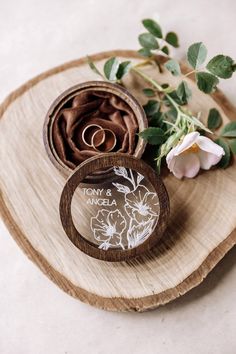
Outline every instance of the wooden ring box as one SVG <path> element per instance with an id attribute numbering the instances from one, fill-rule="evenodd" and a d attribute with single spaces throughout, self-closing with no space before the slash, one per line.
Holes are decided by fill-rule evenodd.
<path id="1" fill-rule="evenodd" d="M 64 176 L 69 177 L 62 192 L 59 205 L 61 222 L 66 234 L 76 247 L 88 255 L 101 260 L 110 261 L 126 261 L 141 254 L 150 249 L 159 241 L 166 228 L 169 215 L 169 200 L 167 192 L 161 179 L 150 166 L 140 159 L 145 149 L 146 144 L 143 139 L 138 138 L 133 156 L 128 154 L 116 152 L 100 153 L 96 156 L 87 159 L 79 164 L 76 168 L 72 169 L 65 165 L 60 159 L 53 145 L 52 132 L 54 119 L 60 110 L 72 99 L 81 92 L 94 89 L 114 93 L 125 101 L 133 111 L 138 122 L 139 132 L 147 127 L 147 119 L 141 106 L 133 96 L 125 89 L 118 85 L 106 82 L 95 81 L 87 82 L 74 86 L 63 93 L 54 101 L 47 114 L 43 131 L 44 142 L 47 154 L 52 162 Z"/>
<path id="2" fill-rule="evenodd" d="M 142 107 L 133 95 L 130 94 L 129 91 L 120 85 L 115 84 L 103 81 L 89 81 L 74 86 L 63 92 L 52 104 L 47 113 L 43 129 L 43 139 L 47 154 L 54 166 L 66 177 L 68 177 L 74 169 L 69 167 L 61 160 L 56 151 L 52 136 L 52 132 L 55 119 L 63 107 L 64 107 L 76 96 L 82 93 L 97 90 L 95 91 L 107 92 L 116 96 L 126 103 L 132 111 L 136 119 L 138 125 L 138 129 L 137 133 L 147 128 L 148 124 L 145 113 Z M 140 159 L 144 152 L 146 145 L 146 141 L 136 135 L 137 141 L 133 155 Z"/>

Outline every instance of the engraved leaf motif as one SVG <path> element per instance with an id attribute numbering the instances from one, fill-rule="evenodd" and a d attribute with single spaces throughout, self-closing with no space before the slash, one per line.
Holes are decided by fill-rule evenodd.
<path id="1" fill-rule="evenodd" d="M 128 232 L 128 237 L 127 235 L 128 241 L 128 248 L 132 248 L 136 247 L 141 244 L 148 238 L 152 231 L 153 221 L 154 220 L 149 220 L 151 221 L 141 223 L 137 223 L 134 225 L 132 227 Z"/>
<path id="2" fill-rule="evenodd" d="M 130 192 L 130 188 L 127 186 L 123 185 L 119 183 L 112 183 L 117 189 L 117 191 L 122 193 L 126 194 Z"/>
<path id="3" fill-rule="evenodd" d="M 105 241 L 101 244 L 100 244 L 99 248 L 98 246 L 99 249 L 108 250 L 111 245 L 108 241 Z"/>
<path id="4" fill-rule="evenodd" d="M 126 178 L 128 177 L 128 174 L 126 168 L 120 166 L 118 167 L 114 167 L 114 171 L 116 175 L 120 176 L 124 176 L 122 177 Z"/>
<path id="5" fill-rule="evenodd" d="M 137 173 L 137 182 L 138 186 L 140 183 L 144 178 L 144 176 L 138 172 Z"/>

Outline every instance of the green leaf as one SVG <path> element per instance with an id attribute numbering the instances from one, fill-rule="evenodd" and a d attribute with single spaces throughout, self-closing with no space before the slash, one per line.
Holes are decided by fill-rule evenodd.
<path id="1" fill-rule="evenodd" d="M 149 49 L 145 48 L 142 48 L 138 50 L 138 53 L 143 56 L 146 57 L 151 57 L 152 55 L 151 51 Z"/>
<path id="2" fill-rule="evenodd" d="M 218 139 L 214 141 L 225 150 L 225 154 L 220 161 L 217 166 L 221 168 L 225 168 L 228 167 L 229 164 L 231 159 L 231 153 L 229 145 L 225 141 L 221 139 Z"/>
<path id="3" fill-rule="evenodd" d="M 150 33 L 142 33 L 144 34 L 140 34 L 138 38 L 140 45 L 145 48 L 150 50 L 151 49 L 158 49 L 159 47 L 159 45 L 155 37 Z"/>
<path id="4" fill-rule="evenodd" d="M 203 43 L 201 42 L 197 42 L 199 43 L 192 44 L 188 49 L 187 55 L 187 59 L 189 63 L 194 69 L 198 69 L 204 62 L 206 58 L 207 54 L 207 50 Z"/>
<path id="5" fill-rule="evenodd" d="M 232 75 L 234 71 L 233 65 L 234 63 L 233 59 L 228 56 L 221 55 L 217 55 L 210 60 L 206 67 L 211 73 L 221 78 L 226 79 L 230 78 Z"/>
<path id="6" fill-rule="evenodd" d="M 221 136 L 226 137 L 232 138 L 236 138 L 236 122 L 231 122 L 227 124 L 222 128 L 222 129 L 220 133 Z"/>
<path id="7" fill-rule="evenodd" d="M 169 110 L 165 112 L 165 118 L 169 121 L 174 123 L 176 120 L 178 114 L 175 108 L 173 108 L 169 109 Z"/>
<path id="8" fill-rule="evenodd" d="M 214 91 L 216 87 L 219 82 L 219 79 L 215 76 L 209 73 L 203 72 L 197 72 L 196 75 L 197 85 L 199 89 L 205 93 L 210 93 Z"/>
<path id="9" fill-rule="evenodd" d="M 93 71 L 97 74 L 103 78 L 105 77 L 102 75 L 102 74 L 97 68 L 94 63 L 88 55 L 87 57 L 87 61 L 89 66 L 92 70 Z"/>
<path id="10" fill-rule="evenodd" d="M 163 46 L 161 49 L 162 52 L 167 55 L 169 54 L 169 48 L 167 46 Z"/>
<path id="11" fill-rule="evenodd" d="M 236 139 L 233 139 L 229 141 L 229 143 L 232 153 L 236 155 Z"/>
<path id="12" fill-rule="evenodd" d="M 151 116 L 151 119 L 149 119 L 149 125 L 152 127 L 159 127 L 163 129 L 164 130 L 166 130 L 166 125 L 163 121 L 164 117 L 165 117 L 164 113 L 163 113 L 159 111 L 155 113 Z"/>
<path id="13" fill-rule="evenodd" d="M 167 89 L 169 86 L 169 84 L 167 83 L 165 83 L 160 86 L 164 89 Z"/>
<path id="14" fill-rule="evenodd" d="M 149 100 L 146 105 L 143 106 L 145 112 L 148 117 L 152 116 L 152 115 L 158 111 L 160 107 L 160 103 L 156 100 Z"/>
<path id="15" fill-rule="evenodd" d="M 169 71 L 173 74 L 171 75 L 177 76 L 181 74 L 181 70 L 178 62 L 172 59 L 171 59 L 167 61 L 164 65 L 168 71 Z"/>
<path id="16" fill-rule="evenodd" d="M 129 61 L 125 61 L 121 63 L 120 64 L 118 68 L 117 74 L 116 75 L 117 79 L 122 79 L 124 75 L 128 73 L 131 66 L 131 62 Z"/>
<path id="17" fill-rule="evenodd" d="M 143 88 L 143 93 L 148 97 L 152 97 L 156 95 L 155 91 L 153 89 L 149 88 L 145 88 L 144 90 Z"/>
<path id="18" fill-rule="evenodd" d="M 147 145 L 147 148 L 146 146 L 145 151 L 143 157 L 144 161 L 145 161 L 154 169 L 156 169 L 156 162 L 155 160 L 158 155 L 159 151 L 159 146 L 157 145 Z"/>
<path id="19" fill-rule="evenodd" d="M 152 127 L 150 127 L 146 129 L 139 133 L 140 138 L 141 137 L 149 143 L 149 144 L 154 145 L 158 145 L 162 144 L 165 140 L 165 138 L 164 131 L 160 128 Z"/>
<path id="20" fill-rule="evenodd" d="M 192 115 L 191 120 L 194 124 L 196 127 L 200 128 L 200 130 L 207 132 L 212 134 L 212 131 L 207 128 L 199 119 L 200 118 L 197 118 L 193 116 Z"/>
<path id="21" fill-rule="evenodd" d="M 176 90 L 175 90 L 173 91 L 172 91 L 168 94 L 176 103 L 180 105 L 184 105 L 185 103 L 184 101 L 184 104 L 177 94 Z M 164 102 L 164 103 L 168 108 L 168 106 L 172 106 L 172 103 L 167 99 L 169 98 L 165 98 L 163 102 Z"/>
<path id="22" fill-rule="evenodd" d="M 165 38 L 166 42 L 173 46 L 173 47 L 178 48 L 179 46 L 178 37 L 176 33 L 174 32 L 168 32 Z"/>
<path id="23" fill-rule="evenodd" d="M 219 128 L 222 123 L 222 118 L 220 112 L 215 108 L 211 108 L 213 109 L 210 109 L 208 117 L 207 125 L 210 130 L 213 130 Z"/>
<path id="24" fill-rule="evenodd" d="M 162 31 L 160 25 L 155 21 L 151 19 L 144 19 L 142 22 L 144 26 L 148 31 L 149 32 L 153 35 L 158 38 L 162 38 Z"/>
<path id="25" fill-rule="evenodd" d="M 106 78 L 111 81 L 115 81 L 117 77 L 116 76 L 116 75 L 118 71 L 119 66 L 119 62 L 117 58 L 116 57 L 112 57 L 105 62 L 104 67 L 104 73 Z"/>
<path id="26" fill-rule="evenodd" d="M 179 84 L 179 85 L 176 91 L 177 95 L 183 104 L 187 104 L 189 99 L 191 98 L 192 94 L 192 93 L 188 86 L 187 82 L 183 81 Z"/>

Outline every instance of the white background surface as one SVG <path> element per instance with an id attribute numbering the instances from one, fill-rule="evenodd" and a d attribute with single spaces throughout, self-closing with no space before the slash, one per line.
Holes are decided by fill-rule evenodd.
<path id="1" fill-rule="evenodd" d="M 105 312 L 79 302 L 61 291 L 43 275 L 25 256 L 12 239 L 1 222 L 0 232 L 0 354 L 111 354 L 115 353 L 176 354 L 236 354 L 236 307 L 235 303 L 236 291 L 235 278 L 236 274 L 235 247 L 207 278 L 204 283 L 181 298 L 153 312 L 138 314 L 133 313 L 127 314 Z M 235 42 L 236 4 L 234 0 L 221 1 L 217 0 L 199 1 L 180 0 L 176 1 L 158 0 L 116 0 L 76 0 L 18 0 L 0 0 L 0 97 L 1 101 L 11 91 L 32 77 L 52 67 L 87 54 L 117 48 L 137 48 L 137 36 L 141 30 L 140 19 L 152 16 L 159 18 L 165 30 L 175 30 L 180 34 L 181 48 L 177 54 L 181 58 L 188 45 L 195 41 L 203 41 L 207 46 L 211 56 L 220 52 L 236 57 L 236 46 Z M 236 106 L 236 78 L 230 81 L 226 81 L 220 86 Z"/>

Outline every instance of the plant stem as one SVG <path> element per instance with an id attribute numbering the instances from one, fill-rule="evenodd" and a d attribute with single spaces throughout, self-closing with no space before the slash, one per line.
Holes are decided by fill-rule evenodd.
<path id="1" fill-rule="evenodd" d="M 134 65 L 133 68 L 141 67 L 146 65 L 149 64 L 153 64 L 157 66 L 159 70 L 160 73 L 164 72 L 163 71 L 160 64 L 156 59 L 155 56 L 152 56 L 147 59 L 141 62 Z"/>
<path id="2" fill-rule="evenodd" d="M 160 92 L 163 93 L 168 100 L 176 111 L 177 115 L 176 121 L 175 123 L 176 131 L 178 131 L 177 127 L 185 131 L 185 129 L 187 133 L 191 131 L 193 129 L 190 127 L 194 126 L 198 127 L 208 132 L 208 133 L 212 133 L 209 129 L 202 124 L 199 119 L 194 117 L 191 113 L 192 112 L 184 112 L 183 110 L 178 103 L 176 103 L 174 99 L 171 97 L 167 91 L 169 89 L 164 89 L 158 82 L 147 75 L 142 71 L 136 67 L 132 67 L 131 70 L 133 71 L 154 87 Z"/>
<path id="3" fill-rule="evenodd" d="M 181 111 L 178 105 L 166 91 L 162 86 L 157 83 L 157 81 L 151 78 L 136 67 L 132 67 L 131 70 L 138 74 L 140 76 L 148 82 L 153 86 L 159 90 L 157 91 L 164 93 L 166 97 L 176 110 L 179 114 Z"/>
<path id="4" fill-rule="evenodd" d="M 184 77 L 187 77 L 192 74 L 196 72 L 196 70 L 193 70 L 189 72 L 184 75 Z"/>
<path id="5" fill-rule="evenodd" d="M 145 60 L 134 65 L 133 68 L 141 67 L 147 65 L 148 64 L 152 64 L 153 58 L 154 57 L 149 57 L 149 58 Z"/>
<path id="6" fill-rule="evenodd" d="M 130 69 L 136 73 L 156 88 L 161 92 L 164 92 L 164 90 L 161 85 L 160 85 L 154 80 L 147 75 L 137 68 L 137 66 L 134 66 Z"/>

